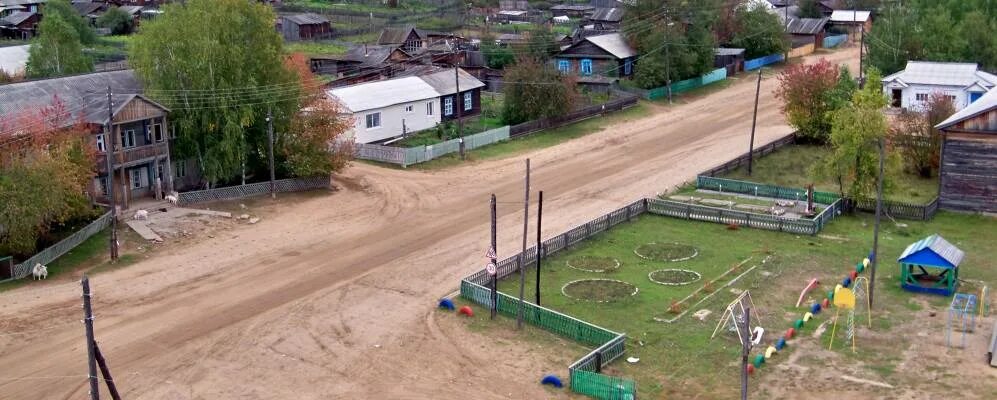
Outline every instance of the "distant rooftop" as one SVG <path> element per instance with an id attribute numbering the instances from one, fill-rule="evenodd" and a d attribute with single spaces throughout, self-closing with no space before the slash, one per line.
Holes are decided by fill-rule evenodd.
<path id="1" fill-rule="evenodd" d="M 842 23 L 846 23 L 857 22 L 864 23 L 870 18 L 871 12 L 867 11 L 838 10 L 837 10 L 834 10 L 830 18 L 831 22 Z"/>
<path id="2" fill-rule="evenodd" d="M 905 69 L 883 78 L 882 82 L 886 83 L 895 81 L 903 85 L 916 84 L 967 87 L 977 84 L 986 89 L 997 86 L 997 76 L 980 70 L 976 63 L 959 63 L 916 61 L 908 61 Z"/>

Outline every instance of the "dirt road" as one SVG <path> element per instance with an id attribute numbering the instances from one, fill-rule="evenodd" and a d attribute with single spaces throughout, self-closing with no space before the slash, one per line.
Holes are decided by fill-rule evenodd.
<path id="1" fill-rule="evenodd" d="M 565 362 L 515 343 L 498 346 L 438 326 L 433 309 L 437 299 L 455 290 L 459 278 L 480 267 L 487 244 L 488 194 L 497 193 L 500 203 L 499 257 L 512 253 L 520 242 L 523 156 L 477 163 L 439 172 L 398 171 L 357 163 L 336 180 L 343 189 L 334 194 L 272 205 L 262 221 L 94 278 L 96 333 L 126 399 L 331 398 L 546 398 L 553 395 L 535 383 L 542 372 L 565 372 Z M 554 147 L 531 152 L 533 188 L 545 190 L 544 236 L 549 236 L 636 199 L 671 187 L 746 150 L 755 83 L 752 76 L 742 75 L 729 88 L 680 106 L 653 109 L 654 114 Z M 87 394 L 85 354 L 77 282 L 35 284 L 0 294 L 0 399 L 81 399 Z M 771 93 L 777 81 L 770 77 L 763 82 L 756 138 L 761 145 L 790 132 Z M 833 61 L 857 64 L 857 49 L 851 48 L 828 55 Z"/>

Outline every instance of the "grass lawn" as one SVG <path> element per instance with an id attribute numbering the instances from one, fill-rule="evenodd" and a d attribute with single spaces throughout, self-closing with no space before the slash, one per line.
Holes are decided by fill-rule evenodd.
<path id="1" fill-rule="evenodd" d="M 344 36 L 338 39 L 339 40 L 344 42 L 357 43 L 372 43 L 376 42 L 380 34 L 379 30 L 378 32 L 374 32 L 359 34 L 358 35 Z"/>
<path id="2" fill-rule="evenodd" d="M 463 121 L 462 131 L 465 136 L 479 133 L 504 126 L 500 117 L 502 102 L 502 95 L 483 95 L 481 96 L 482 108 L 480 115 Z M 444 141 L 435 128 L 432 128 L 417 132 L 405 139 L 395 143 L 393 145 L 399 147 L 411 147 L 429 145 L 440 143 Z M 450 129 L 452 138 L 457 136 L 457 131 L 456 122 L 446 124 L 448 129 Z"/>
<path id="3" fill-rule="evenodd" d="M 418 1 L 398 1 L 398 8 L 390 8 L 386 6 L 380 5 L 359 4 L 349 3 L 345 1 L 313 0 L 286 0 L 285 3 L 289 5 L 308 7 L 316 9 L 335 10 L 347 10 L 361 12 L 371 12 L 385 14 L 402 14 L 415 11 L 427 12 L 434 9 L 438 6 L 429 3 Z"/>
<path id="4" fill-rule="evenodd" d="M 344 54 L 348 50 L 344 46 L 336 44 L 316 41 L 298 41 L 296 42 L 285 42 L 284 47 L 284 51 L 288 53 L 298 52 L 310 55 L 333 55 Z"/>
<path id="5" fill-rule="evenodd" d="M 617 360 L 605 370 L 607 374 L 636 378 L 642 398 L 736 398 L 740 345 L 729 335 L 709 339 L 726 304 L 736 296 L 730 289 L 719 289 L 733 277 L 747 273 L 731 287 L 750 291 L 767 332 L 763 344 L 770 344 L 806 310 L 793 307 L 800 290 L 814 276 L 823 283 L 804 305 L 823 298 L 869 251 L 872 239 L 872 216 L 863 214 L 838 217 L 819 236 L 803 236 L 753 229 L 728 230 L 724 225 L 645 215 L 599 235 L 543 261 L 541 285 L 542 305 L 628 335 L 628 355 L 642 359 L 636 365 Z M 941 212 L 930 222 L 905 221 L 907 228 L 885 223 L 879 240 L 884 257 L 877 276 L 875 312 L 871 331 L 863 325 L 857 329 L 858 353 L 843 350 L 844 334 L 839 328 L 835 350 L 826 352 L 831 326 L 816 338 L 815 326 L 830 319 L 829 313 L 819 314 L 770 364 L 792 364 L 809 371 L 830 370 L 835 379 L 846 373 L 866 379 L 886 381 L 931 395 L 960 397 L 950 389 L 961 387 L 959 374 L 947 374 L 925 381 L 919 360 L 935 355 L 912 352 L 912 344 L 920 339 L 912 331 L 926 329 L 932 338 L 943 334 L 944 310 L 951 298 L 909 293 L 898 288 L 899 270 L 894 260 L 908 244 L 937 232 L 967 253 L 960 274 L 960 291 L 979 293 L 980 281 L 992 286 L 997 282 L 997 266 L 991 257 L 997 238 L 997 218 Z M 575 279 L 619 279 L 640 288 L 638 294 L 606 303 L 574 300 L 562 295 L 562 286 Z M 687 261 L 669 262 L 643 259 L 634 254 L 634 248 L 649 242 L 677 242 L 697 247 L 700 255 Z M 752 392 L 767 398 L 778 398 L 779 377 L 790 373 L 769 364 L 752 377 Z M 649 272 L 667 268 L 681 268 L 700 272 L 702 279 L 684 286 L 664 286 L 649 281 Z M 712 280 L 717 280 L 687 303 L 686 308 L 712 291 L 716 294 L 670 325 L 653 320 L 654 316 L 672 317 L 669 305 Z M 569 260 L 586 261 L 585 256 L 618 259 L 621 267 L 607 272 L 585 272 L 566 266 Z M 500 291 L 518 295 L 518 274 L 500 281 Z M 527 298 L 533 300 L 534 271 L 527 273 Z M 703 308 L 713 313 L 701 322 L 690 314 Z M 749 257 L 749 261 L 720 280 L 716 277 Z M 889 395 L 890 390 L 865 386 L 869 394 Z M 808 350 L 791 361 L 786 355 L 803 348 Z M 997 385 L 990 381 L 984 392 L 997 391 Z M 929 310 L 939 315 L 930 319 Z M 522 340 L 536 340 L 524 335 Z"/>
<path id="6" fill-rule="evenodd" d="M 648 114 L 649 108 L 643 101 L 635 106 L 622 111 L 609 114 L 602 117 L 588 119 L 564 126 L 535 133 L 527 136 L 498 143 L 468 151 L 466 156 L 470 160 L 483 160 L 499 158 L 556 145 L 565 141 L 578 138 L 601 130 L 610 125 L 630 121 L 644 117 Z M 439 158 L 411 166 L 411 168 L 428 170 L 452 167 L 461 163 L 459 154 L 453 153 Z"/>
<path id="7" fill-rule="evenodd" d="M 789 145 L 755 161 L 752 176 L 748 177 L 746 167 L 741 167 L 722 177 L 756 182 L 789 187 L 802 188 L 813 181 L 817 190 L 838 193 L 838 187 L 835 182 L 828 180 L 815 181 L 809 177 L 809 168 L 831 152 L 828 148 L 819 146 L 799 145 Z M 885 193 L 885 197 L 890 200 L 919 204 L 926 204 L 936 197 L 938 189 L 938 178 L 927 179 L 914 175 L 905 173 L 900 176 L 893 177 L 896 187 L 892 192 Z"/>

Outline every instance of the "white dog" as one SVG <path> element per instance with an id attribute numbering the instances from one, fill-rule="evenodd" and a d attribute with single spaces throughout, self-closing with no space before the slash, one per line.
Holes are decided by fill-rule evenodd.
<path id="1" fill-rule="evenodd" d="M 43 279 L 47 279 L 48 272 L 46 266 L 39 263 L 36 263 L 32 270 L 32 275 L 35 280 Z"/>
<path id="2" fill-rule="evenodd" d="M 148 217 L 148 211 L 146 210 L 137 210 L 134 216 L 134 219 L 139 220 L 146 220 Z"/>

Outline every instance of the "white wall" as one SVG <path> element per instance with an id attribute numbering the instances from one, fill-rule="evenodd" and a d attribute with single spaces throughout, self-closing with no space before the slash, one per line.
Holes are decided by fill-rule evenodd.
<path id="1" fill-rule="evenodd" d="M 917 100 L 917 94 L 925 94 L 930 97 L 933 93 L 938 92 L 948 95 L 956 96 L 953 104 L 956 111 L 960 110 L 968 105 L 969 95 L 962 87 L 952 86 L 918 85 L 912 85 L 902 89 L 901 103 L 901 107 L 914 110 L 919 109 L 924 102 Z M 884 87 L 884 92 L 891 102 L 893 89 L 888 87 Z"/>
<path id="2" fill-rule="evenodd" d="M 399 104 L 379 109 L 357 112 L 352 115 L 355 120 L 354 125 L 350 132 L 356 143 L 369 143 L 383 140 L 403 135 L 403 120 L 406 132 L 410 133 L 435 127 L 441 120 L 439 98 L 433 98 L 412 102 Z M 367 115 L 380 112 L 381 126 L 368 129 L 366 125 Z M 433 115 L 427 115 L 427 103 L 431 103 L 433 108 Z M 411 106 L 412 112 L 406 111 L 406 106 Z"/>

